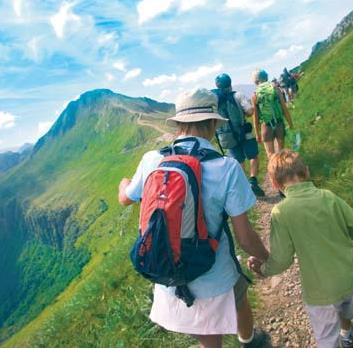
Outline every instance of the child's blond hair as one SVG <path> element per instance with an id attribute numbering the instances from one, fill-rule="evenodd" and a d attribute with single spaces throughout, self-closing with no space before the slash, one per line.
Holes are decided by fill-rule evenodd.
<path id="1" fill-rule="evenodd" d="M 309 176 L 307 167 L 302 159 L 298 153 L 294 151 L 288 149 L 284 149 L 277 153 L 272 155 L 269 161 L 268 166 L 268 171 L 272 181 L 281 186 L 297 177 L 302 181 L 307 180 Z"/>

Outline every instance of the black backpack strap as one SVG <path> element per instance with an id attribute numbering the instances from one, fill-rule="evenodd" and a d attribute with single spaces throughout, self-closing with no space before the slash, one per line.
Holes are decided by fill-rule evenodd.
<path id="1" fill-rule="evenodd" d="M 225 156 L 214 150 L 205 148 L 202 148 L 202 149 L 198 151 L 197 158 L 202 162 L 203 162 L 220 158 L 222 158 Z"/>
<path id="2" fill-rule="evenodd" d="M 187 286 L 188 285 L 181 285 L 176 287 L 175 292 L 176 297 L 182 300 L 188 306 L 186 307 L 190 307 L 193 305 L 195 298 L 193 294 L 192 294 Z"/>
<path id="3" fill-rule="evenodd" d="M 225 211 L 223 214 L 223 219 L 222 228 L 225 232 L 228 238 L 229 247 L 230 249 L 230 253 L 233 259 L 238 272 L 241 275 L 248 281 L 248 283 L 252 284 L 252 282 L 248 276 L 244 274 L 244 273 L 241 266 L 239 261 L 235 253 L 235 246 L 231 230 L 230 229 L 228 223 L 228 216 Z"/>
<path id="4" fill-rule="evenodd" d="M 219 148 L 223 156 L 225 156 L 225 153 L 223 148 L 220 142 L 219 137 L 217 132 L 216 131 L 215 137 Z"/>

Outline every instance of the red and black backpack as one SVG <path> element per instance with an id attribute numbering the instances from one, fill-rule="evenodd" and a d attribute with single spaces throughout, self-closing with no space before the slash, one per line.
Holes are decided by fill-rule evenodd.
<path id="1" fill-rule="evenodd" d="M 187 284 L 209 270 L 215 262 L 215 255 L 224 225 L 220 226 L 219 230 L 213 238 L 209 235 L 204 218 L 201 195 L 201 162 L 223 157 L 215 150 L 199 149 L 199 141 L 195 138 L 183 138 L 174 142 L 171 146 L 159 151 L 165 157 L 159 165 L 148 177 L 144 185 L 140 212 L 139 235 L 131 251 L 130 256 L 135 270 L 152 282 L 169 286 L 176 286 L 176 295 L 180 298 L 189 306 L 193 305 L 194 298 L 187 287 Z M 191 151 L 176 144 L 190 141 L 195 142 Z M 230 243 L 233 247 L 234 256 L 234 244 Z"/>

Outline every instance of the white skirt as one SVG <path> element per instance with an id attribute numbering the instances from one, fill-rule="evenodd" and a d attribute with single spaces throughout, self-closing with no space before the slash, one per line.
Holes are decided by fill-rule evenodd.
<path id="1" fill-rule="evenodd" d="M 181 300 L 164 290 L 156 284 L 154 292 L 154 299 L 150 315 L 150 319 L 155 323 L 164 328 L 170 331 L 181 333 L 197 335 L 216 335 L 237 334 L 236 307 L 233 287 L 229 292 L 215 297 L 203 299 L 196 299 L 194 303 L 191 307 L 187 307 L 185 303 Z"/>

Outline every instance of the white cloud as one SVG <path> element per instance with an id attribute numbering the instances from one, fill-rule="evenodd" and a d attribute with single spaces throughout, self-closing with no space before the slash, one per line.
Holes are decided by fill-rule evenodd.
<path id="1" fill-rule="evenodd" d="M 16 116 L 8 112 L 2 111 L 0 111 L 0 129 L 7 129 L 11 128 L 15 126 L 15 122 Z"/>
<path id="2" fill-rule="evenodd" d="M 188 11 L 195 7 L 197 7 L 202 6 L 206 4 L 206 0 L 181 0 L 180 2 L 179 9 L 182 11 Z"/>
<path id="3" fill-rule="evenodd" d="M 23 0 L 12 0 L 12 3 L 13 9 L 17 17 L 22 17 L 23 5 Z"/>
<path id="4" fill-rule="evenodd" d="M 291 45 L 291 46 L 285 49 L 284 48 L 280 49 L 275 53 L 274 57 L 275 59 L 282 60 L 294 55 L 304 50 L 304 47 L 301 45 Z"/>
<path id="5" fill-rule="evenodd" d="M 179 79 L 180 82 L 185 83 L 195 82 L 208 75 L 219 72 L 223 67 L 223 65 L 221 64 L 215 64 L 217 65 L 209 66 L 201 66 L 194 71 L 188 72 L 180 76 Z"/>
<path id="6" fill-rule="evenodd" d="M 163 89 L 165 90 L 162 90 L 160 94 L 159 99 L 164 100 L 169 97 L 171 96 L 172 92 L 172 91 L 168 89 Z"/>
<path id="7" fill-rule="evenodd" d="M 159 85 L 162 85 L 168 83 L 173 82 L 177 80 L 177 76 L 175 74 L 169 75 L 161 74 L 163 75 L 160 75 L 150 79 L 146 79 L 143 81 L 143 85 L 147 87 Z"/>
<path id="8" fill-rule="evenodd" d="M 39 63 L 42 57 L 42 53 L 40 48 L 40 44 L 41 38 L 39 37 L 33 37 L 32 39 L 28 41 L 27 46 L 27 56 L 35 62 Z"/>
<path id="9" fill-rule="evenodd" d="M 154 18 L 168 11 L 173 8 L 177 8 L 178 11 L 184 12 L 188 11 L 196 7 L 202 6 L 206 4 L 207 0 L 141 0 L 137 5 L 138 18 L 139 24 L 142 24 L 153 19 Z"/>
<path id="10" fill-rule="evenodd" d="M 126 71 L 126 62 L 123 60 L 119 60 L 115 62 L 114 61 L 113 67 L 118 70 L 124 72 Z"/>
<path id="11" fill-rule="evenodd" d="M 77 15 L 72 12 L 72 7 L 75 5 L 72 3 L 64 2 L 61 6 L 58 12 L 54 15 L 50 17 L 51 26 L 52 25 L 57 37 L 61 39 L 64 38 L 65 34 L 65 29 L 66 31 L 68 25 L 74 23 L 79 24 L 81 20 L 81 18 Z"/>
<path id="12" fill-rule="evenodd" d="M 132 69 L 126 72 L 125 77 L 124 75 L 124 80 L 129 80 L 137 77 L 141 74 L 142 70 L 139 68 L 135 68 L 133 69 Z"/>
<path id="13" fill-rule="evenodd" d="M 141 0 L 137 5 L 137 9 L 139 17 L 139 23 L 142 24 L 167 11 L 170 9 L 174 1 L 175 0 Z"/>
<path id="14" fill-rule="evenodd" d="M 108 82 L 112 82 L 114 79 L 115 81 L 115 79 L 114 75 L 110 73 L 106 73 L 105 76 Z"/>
<path id="15" fill-rule="evenodd" d="M 47 133 L 51 127 L 53 125 L 54 121 L 47 121 L 43 122 L 39 122 L 37 128 L 38 132 L 38 136 L 40 137 Z"/>
<path id="16" fill-rule="evenodd" d="M 226 7 L 233 9 L 241 10 L 250 12 L 256 14 L 274 5 L 275 1 L 276 0 L 227 0 L 226 5 Z"/>

